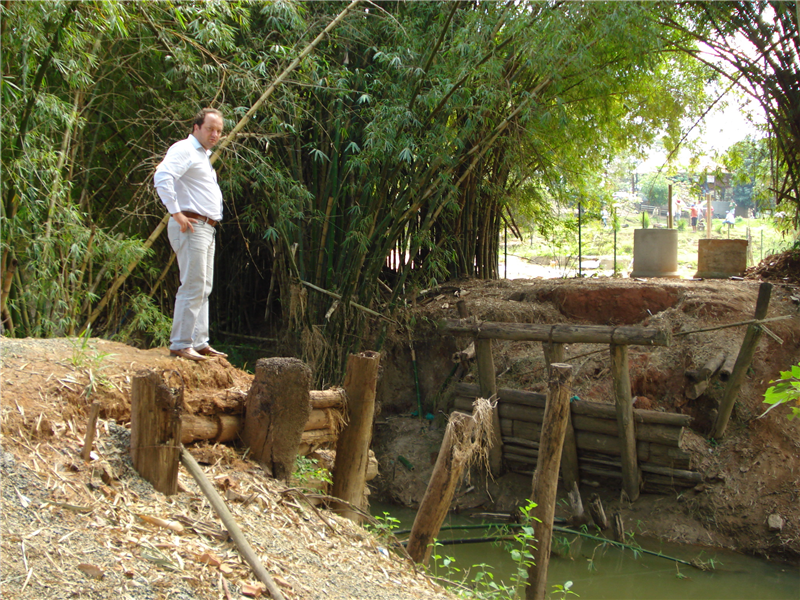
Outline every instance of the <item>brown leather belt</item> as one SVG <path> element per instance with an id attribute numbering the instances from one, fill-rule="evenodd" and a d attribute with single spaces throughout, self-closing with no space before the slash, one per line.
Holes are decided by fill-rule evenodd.
<path id="1" fill-rule="evenodd" d="M 182 210 L 181 212 L 186 216 L 192 218 L 200 220 L 213 227 L 215 227 L 219 222 L 210 218 L 191 211 Z"/>

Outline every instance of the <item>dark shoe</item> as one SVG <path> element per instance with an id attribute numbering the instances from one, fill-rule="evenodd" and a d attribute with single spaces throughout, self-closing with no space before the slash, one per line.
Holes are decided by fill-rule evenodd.
<path id="1" fill-rule="evenodd" d="M 170 354 L 177 357 L 183 358 L 194 361 L 199 362 L 207 360 L 207 356 L 203 356 L 192 348 L 182 348 L 184 349 L 170 350 Z"/>
<path id="2" fill-rule="evenodd" d="M 213 349 L 210 345 L 203 348 L 195 350 L 197 353 L 205 357 L 209 358 L 216 357 L 222 358 L 226 358 L 229 356 L 225 353 Z"/>

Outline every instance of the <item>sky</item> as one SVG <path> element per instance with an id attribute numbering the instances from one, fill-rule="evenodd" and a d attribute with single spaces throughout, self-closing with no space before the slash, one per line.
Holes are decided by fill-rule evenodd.
<path id="1" fill-rule="evenodd" d="M 721 153 L 735 143 L 744 139 L 749 135 L 754 136 L 762 136 L 756 126 L 745 117 L 749 111 L 756 123 L 765 123 L 763 111 L 751 98 L 742 109 L 741 102 L 731 95 L 725 107 L 712 109 L 698 128 L 691 132 L 688 139 L 696 141 L 709 157 L 700 164 L 713 162 L 713 156 L 715 152 Z M 648 158 L 640 163 L 635 170 L 639 173 L 647 173 L 656 171 L 665 163 L 666 153 L 660 150 L 653 150 Z M 678 164 L 688 164 L 690 156 L 688 150 L 684 150 L 679 153 Z"/>

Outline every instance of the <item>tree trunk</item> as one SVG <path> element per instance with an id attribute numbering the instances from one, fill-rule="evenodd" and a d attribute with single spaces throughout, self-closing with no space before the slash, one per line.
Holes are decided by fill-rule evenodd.
<path id="1" fill-rule="evenodd" d="M 369 351 L 356 355 L 349 355 L 344 386 L 348 400 L 347 410 L 348 423 L 339 436 L 336 448 L 336 460 L 333 471 L 332 495 L 355 506 L 363 508 L 364 494 L 369 445 L 371 441 L 375 404 L 376 388 L 381 355 L 376 352 Z M 344 504 L 334 504 L 334 508 L 342 515 L 357 523 L 361 522 L 361 515 Z"/>
<path id="2" fill-rule="evenodd" d="M 312 377 L 311 369 L 300 360 L 292 358 L 266 358 L 257 360 L 255 377 L 247 396 L 245 424 L 242 434 L 243 442 L 251 448 L 250 456 L 268 469 L 274 477 L 288 481 L 294 471 L 297 454 L 303 432 L 311 411 L 309 388 Z"/>

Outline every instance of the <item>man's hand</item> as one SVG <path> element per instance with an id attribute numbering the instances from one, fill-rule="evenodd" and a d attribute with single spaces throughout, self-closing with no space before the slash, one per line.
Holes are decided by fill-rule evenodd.
<path id="1" fill-rule="evenodd" d="M 172 216 L 179 225 L 182 233 L 185 233 L 188 228 L 190 232 L 194 233 L 193 224 L 197 222 L 197 220 L 193 218 L 188 217 L 181 212 L 176 212 Z"/>

